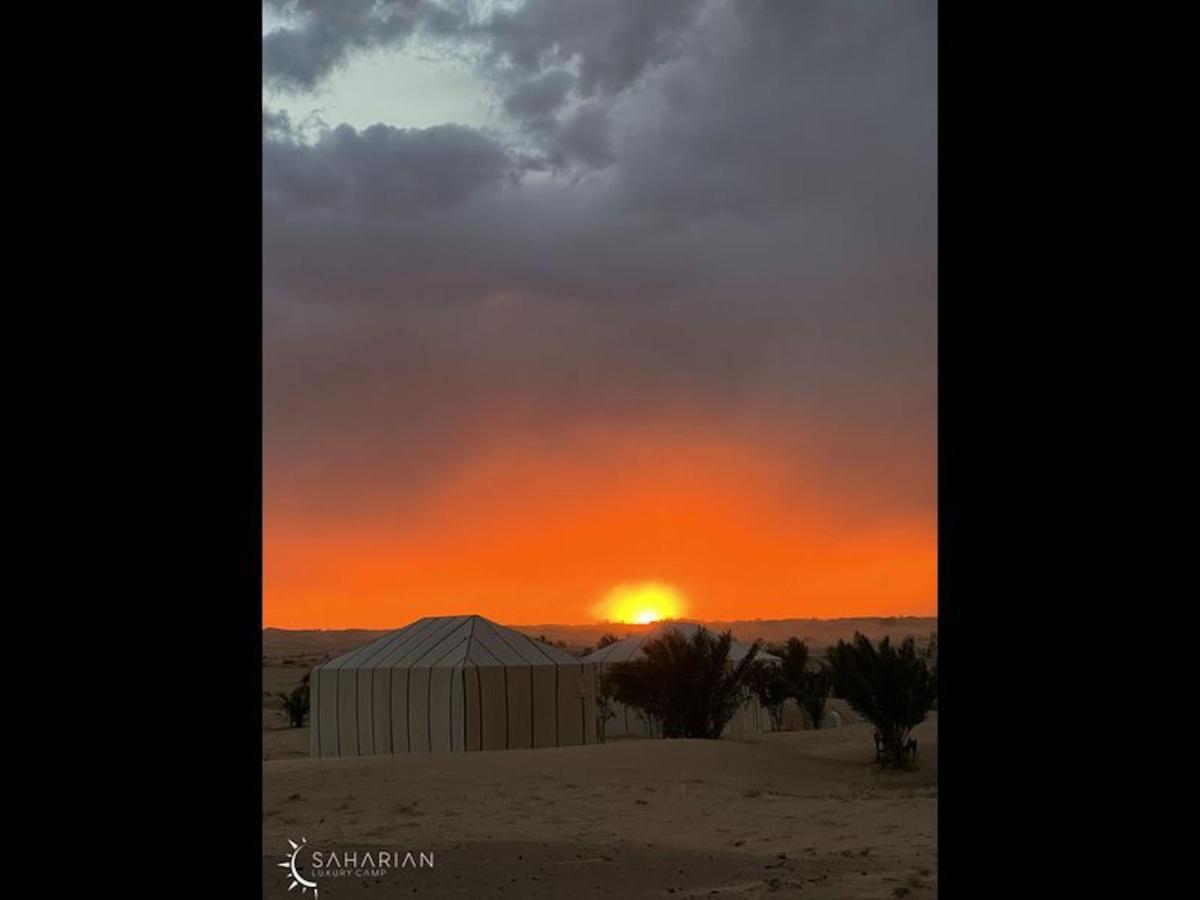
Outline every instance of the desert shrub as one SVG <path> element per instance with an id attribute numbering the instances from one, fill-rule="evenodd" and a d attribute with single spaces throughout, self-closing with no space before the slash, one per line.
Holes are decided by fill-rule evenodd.
<path id="1" fill-rule="evenodd" d="M 793 636 L 783 644 L 770 647 L 770 652 L 782 659 L 778 670 L 786 686 L 787 696 L 795 699 L 804 712 L 811 727 L 820 729 L 824 718 L 825 702 L 831 691 L 831 677 L 824 664 L 812 659 L 807 643 Z"/>
<path id="2" fill-rule="evenodd" d="M 800 673 L 800 682 L 795 696 L 813 729 L 821 729 L 825 717 L 826 701 L 831 692 L 832 675 L 828 667 L 821 662 L 807 668 Z"/>
<path id="3" fill-rule="evenodd" d="M 300 682 L 290 693 L 278 693 L 277 696 L 280 700 L 281 706 L 288 717 L 290 727 L 302 727 L 309 713 L 310 705 L 309 673 L 305 673 Z"/>
<path id="4" fill-rule="evenodd" d="M 644 658 L 612 665 L 607 676 L 613 700 L 639 709 L 660 728 L 663 737 L 717 739 L 747 694 L 747 681 L 760 647 L 756 640 L 746 656 L 735 664 L 729 659 L 733 639 L 730 631 L 715 635 L 700 627 L 690 638 L 675 628 L 643 645 Z"/>
<path id="5" fill-rule="evenodd" d="M 619 642 L 620 638 L 616 635 L 612 633 L 606 633 L 600 637 L 597 643 L 597 649 L 601 649 L 615 643 Z"/>
<path id="6" fill-rule="evenodd" d="M 907 765 L 915 760 L 916 743 L 910 737 L 911 730 L 923 720 L 936 701 L 937 683 L 924 655 L 918 651 L 914 640 L 909 636 L 896 647 L 887 636 L 876 646 L 861 633 L 856 633 L 852 642 L 840 641 L 827 652 L 834 688 L 839 696 L 845 698 L 852 708 L 876 727 L 881 762 L 888 765 Z"/>
<path id="7" fill-rule="evenodd" d="M 778 665 L 757 660 L 748 672 L 747 685 L 763 707 L 767 708 L 773 732 L 781 730 L 783 722 L 783 706 L 788 697 L 792 695 L 791 686 L 781 673 Z"/>

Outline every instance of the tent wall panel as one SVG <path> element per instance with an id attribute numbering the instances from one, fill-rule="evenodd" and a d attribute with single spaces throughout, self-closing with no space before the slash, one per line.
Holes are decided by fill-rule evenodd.
<path id="1" fill-rule="evenodd" d="M 340 737 L 337 716 L 338 699 L 337 694 L 337 680 L 338 670 L 326 670 L 321 673 L 319 688 L 320 694 L 319 710 L 321 735 L 321 755 L 326 756 L 340 756 Z"/>
<path id="2" fill-rule="evenodd" d="M 430 670 L 429 711 L 429 743 L 432 752 L 449 752 L 451 748 L 451 690 L 454 669 L 439 667 Z"/>
<path id="3" fill-rule="evenodd" d="M 356 700 L 357 669 L 336 669 L 334 673 L 337 686 L 336 698 L 337 712 L 337 725 L 339 737 L 339 756 L 359 755 Z"/>
<path id="4" fill-rule="evenodd" d="M 356 674 L 356 702 L 358 741 L 360 755 L 371 755 L 374 751 L 373 705 L 374 705 L 373 692 L 374 685 L 373 669 L 360 669 Z"/>
<path id="5" fill-rule="evenodd" d="M 481 749 L 481 707 L 479 673 L 477 666 L 472 665 L 463 669 L 464 680 L 465 732 L 466 739 L 465 748 L 469 751 L 476 751 Z"/>
<path id="6" fill-rule="evenodd" d="M 505 670 L 503 666 L 484 666 L 478 668 L 481 704 L 481 749 L 486 750 L 507 749 L 507 708 Z"/>
<path id="7" fill-rule="evenodd" d="M 430 668 L 411 668 L 409 672 L 408 692 L 409 696 L 409 752 L 429 752 L 429 690 Z"/>
<path id="8" fill-rule="evenodd" d="M 508 732 L 507 745 L 509 749 L 525 749 L 533 747 L 533 731 L 531 666 L 514 666 L 504 668 L 508 701 Z"/>
<path id="9" fill-rule="evenodd" d="M 583 714 L 583 705 L 582 665 L 557 667 L 559 675 L 558 706 L 558 732 L 560 745 L 575 745 L 584 743 Z"/>
<path id="10" fill-rule="evenodd" d="M 391 674 L 389 670 L 375 668 L 368 671 L 372 681 L 372 711 L 373 751 L 376 755 L 392 753 L 391 698 Z"/>
<path id="11" fill-rule="evenodd" d="M 452 676 L 450 691 L 451 711 L 450 719 L 451 733 L 451 751 L 465 751 L 465 724 L 464 669 L 463 665 L 458 665 L 451 670 Z"/>
<path id="12" fill-rule="evenodd" d="M 391 695 L 390 699 L 392 731 L 392 753 L 407 753 L 409 747 L 408 688 L 409 670 L 397 668 L 391 670 Z"/>
<path id="13" fill-rule="evenodd" d="M 558 667 L 537 666 L 532 668 L 532 687 L 533 737 L 534 747 L 538 748 L 558 746 L 557 705 L 557 677 Z"/>

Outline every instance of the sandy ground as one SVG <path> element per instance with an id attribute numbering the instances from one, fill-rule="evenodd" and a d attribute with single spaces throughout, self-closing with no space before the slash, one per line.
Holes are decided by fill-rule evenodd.
<path id="1" fill-rule="evenodd" d="M 299 888 L 288 894 L 287 871 L 277 866 L 293 839 L 307 838 L 309 848 L 340 851 L 433 851 L 434 868 L 393 870 L 379 876 L 322 878 L 319 900 L 347 897 L 583 897 L 662 898 L 800 896 L 810 898 L 936 897 L 937 714 L 916 731 L 922 750 L 918 771 L 884 773 L 872 765 L 871 725 L 855 724 L 834 729 L 766 734 L 750 742 L 626 740 L 595 746 L 448 755 L 313 760 L 306 758 L 308 728 L 264 732 L 264 889 L 266 898 L 303 896 Z"/>

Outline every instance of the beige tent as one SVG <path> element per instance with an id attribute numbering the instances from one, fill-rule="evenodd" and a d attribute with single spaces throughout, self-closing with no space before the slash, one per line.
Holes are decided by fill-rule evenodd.
<path id="1" fill-rule="evenodd" d="M 478 616 L 426 617 L 313 669 L 310 681 L 310 753 L 314 756 L 343 756 L 549 747 L 595 743 L 595 668 L 562 651 Z"/>
<path id="2" fill-rule="evenodd" d="M 632 636 L 602 648 L 585 657 L 586 661 L 597 665 L 600 675 L 608 665 L 644 658 L 644 646 L 648 641 L 660 637 L 668 631 L 677 630 L 690 638 L 701 626 L 695 623 L 677 622 L 663 622 L 644 633 Z M 722 732 L 722 737 L 733 739 L 748 737 L 770 730 L 769 712 L 748 692 L 738 710 Z M 610 707 L 616 715 L 604 724 L 604 735 L 608 737 L 631 736 L 656 736 L 656 727 L 637 710 L 613 701 Z M 731 646 L 729 660 L 735 664 L 744 658 L 749 648 L 735 640 Z M 768 662 L 779 662 L 778 658 L 760 650 L 756 658 Z"/>

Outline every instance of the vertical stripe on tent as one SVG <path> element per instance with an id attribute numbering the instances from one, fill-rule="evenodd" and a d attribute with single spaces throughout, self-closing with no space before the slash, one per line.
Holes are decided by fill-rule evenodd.
<path id="1" fill-rule="evenodd" d="M 506 686 L 508 702 L 508 712 L 507 729 L 509 749 L 526 749 L 532 747 L 532 724 L 533 710 L 532 681 L 525 676 L 525 672 L 531 670 L 533 666 L 513 666 L 505 669 Z"/>
<path id="2" fill-rule="evenodd" d="M 559 704 L 560 698 L 559 673 L 559 666 L 555 665 L 554 669 L 555 673 L 555 705 L 554 709 L 555 721 L 555 746 L 561 746 L 559 735 Z"/>
<path id="3" fill-rule="evenodd" d="M 326 668 L 322 670 L 319 686 L 321 696 L 319 700 L 318 713 L 321 720 L 321 752 L 324 757 L 338 756 L 337 742 L 338 732 L 336 715 L 337 709 L 337 671 Z M 329 677 L 332 670 L 334 678 Z"/>
<path id="4" fill-rule="evenodd" d="M 373 751 L 373 724 L 371 720 L 373 713 L 373 674 L 371 669 L 355 668 L 355 688 L 356 734 L 359 755 L 371 755 Z"/>
<path id="5" fill-rule="evenodd" d="M 465 750 L 469 751 L 481 749 L 482 710 L 480 696 L 480 690 L 477 665 L 472 662 L 469 676 L 465 665 L 463 672 L 463 695 L 465 730 Z"/>
<path id="6" fill-rule="evenodd" d="M 376 756 L 390 753 L 389 743 L 391 739 L 390 717 L 390 670 L 379 668 L 372 668 L 368 670 L 372 683 L 372 728 L 373 740 L 372 751 Z"/>
<path id="7" fill-rule="evenodd" d="M 531 664 L 529 668 L 530 680 L 530 747 L 536 747 L 535 730 L 536 702 L 536 696 L 534 690 L 534 668 Z"/>
<path id="8" fill-rule="evenodd" d="M 409 723 L 410 741 L 410 752 L 430 752 L 429 733 L 429 686 L 431 678 L 431 670 L 427 668 L 411 668 L 409 674 L 410 719 Z"/>
<path id="9" fill-rule="evenodd" d="M 352 695 L 354 699 L 354 726 L 353 731 L 355 739 L 355 751 L 356 755 L 361 755 L 361 747 L 359 729 L 360 720 L 359 715 L 359 697 L 358 693 L 359 677 L 359 669 L 352 670 L 354 678 L 352 690 Z"/>
<path id="10" fill-rule="evenodd" d="M 391 755 L 394 751 L 391 708 L 392 688 L 391 670 L 383 669 L 380 671 L 388 687 L 386 704 L 387 720 L 387 753 Z"/>
<path id="11" fill-rule="evenodd" d="M 336 745 L 336 755 L 341 757 L 341 738 L 340 715 L 340 699 L 341 669 L 337 669 L 335 680 L 335 701 L 334 714 Z"/>
<path id="12" fill-rule="evenodd" d="M 557 717 L 555 681 L 557 666 L 533 666 L 532 671 L 533 692 L 531 699 L 532 716 L 534 720 L 533 733 L 533 746 L 537 748 L 557 746 Z"/>
<path id="13" fill-rule="evenodd" d="M 510 670 L 506 665 L 502 670 L 502 674 L 504 685 L 504 700 L 505 718 L 504 723 L 505 749 L 511 749 L 510 731 L 511 727 L 511 718 L 508 674 Z"/>
<path id="14" fill-rule="evenodd" d="M 407 699 L 409 671 L 403 668 L 393 669 L 392 686 L 393 741 L 393 753 L 406 753 L 408 749 L 408 732 L 409 728 Z"/>
<path id="15" fill-rule="evenodd" d="M 452 699 L 454 667 L 440 666 L 430 670 L 428 710 L 429 726 L 428 740 L 431 752 L 450 752 L 453 748 L 453 732 Z"/>
<path id="16" fill-rule="evenodd" d="M 463 708 L 461 687 L 463 663 L 461 662 L 452 669 L 449 701 L 450 709 L 449 736 L 451 752 L 465 749 L 462 739 Z"/>
<path id="17" fill-rule="evenodd" d="M 476 689 L 476 702 L 478 709 L 478 727 L 479 749 L 484 750 L 484 727 L 483 704 L 482 696 L 483 692 L 483 684 L 480 670 L 477 664 L 475 667 Z"/>
<path id="18" fill-rule="evenodd" d="M 480 682 L 481 728 L 481 749 L 486 750 L 506 749 L 508 741 L 508 728 L 505 693 L 506 689 L 505 666 L 488 666 L 477 668 Z"/>

